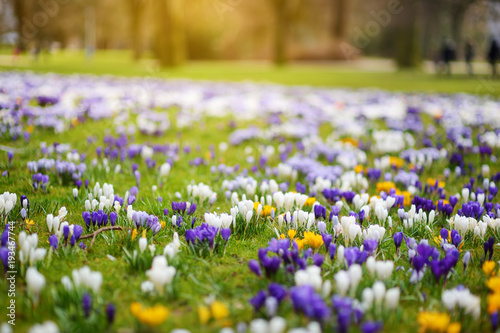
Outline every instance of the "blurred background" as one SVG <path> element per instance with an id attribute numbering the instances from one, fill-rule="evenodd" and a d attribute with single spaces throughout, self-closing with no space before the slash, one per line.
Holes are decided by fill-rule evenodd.
<path id="1" fill-rule="evenodd" d="M 0 34 L 1 48 L 0 67 L 21 67 L 32 68 L 41 62 L 40 68 L 50 70 L 49 62 L 56 71 L 70 72 L 73 64 L 76 72 L 79 64 L 102 63 L 103 71 L 116 74 L 109 66 L 135 63 L 161 70 L 165 68 L 178 68 L 190 63 L 202 61 L 241 61 L 270 64 L 281 66 L 288 64 L 320 64 L 369 71 L 397 71 L 403 69 L 416 69 L 423 72 L 470 77 L 477 74 L 496 76 L 496 63 L 500 50 L 496 41 L 500 39 L 500 2 L 491 0 L 252 0 L 0 0 Z"/>

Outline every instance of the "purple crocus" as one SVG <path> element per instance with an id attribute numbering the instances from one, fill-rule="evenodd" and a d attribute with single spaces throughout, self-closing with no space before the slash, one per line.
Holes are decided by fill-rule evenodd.
<path id="1" fill-rule="evenodd" d="M 106 306 L 105 311 L 108 324 L 112 324 L 113 323 L 115 318 L 116 308 L 114 304 L 112 303 L 108 303 Z"/>
<path id="2" fill-rule="evenodd" d="M 286 288 L 279 284 L 274 282 L 269 284 L 268 289 L 269 295 L 275 298 L 276 298 L 277 301 L 280 302 L 286 297 L 287 293 L 287 292 Z"/>
<path id="3" fill-rule="evenodd" d="M 196 211 L 197 206 L 194 202 L 193 204 L 191 204 L 188 211 L 188 215 L 190 215 L 194 214 L 195 210 Z"/>
<path id="4" fill-rule="evenodd" d="M 66 242 L 69 236 L 69 232 L 70 232 L 68 224 L 67 226 L 66 224 L 63 228 L 63 233 L 64 239 Z"/>
<path id="5" fill-rule="evenodd" d="M 4 274 L 6 274 L 8 270 L 8 268 L 9 260 L 8 262 L 9 254 L 10 252 L 8 248 L 4 246 L 3 246 L 1 247 L 0 248 L 0 260 L 2 261 L 4 268 Z"/>
<path id="6" fill-rule="evenodd" d="M 135 170 L 134 174 L 136 182 L 137 187 L 139 187 L 140 183 L 141 175 L 139 170 Z"/>
<path id="7" fill-rule="evenodd" d="M 81 236 L 83 232 L 83 227 L 79 225 L 74 225 L 73 231 L 73 235 L 74 235 L 76 240 L 78 240 Z"/>
<path id="8" fill-rule="evenodd" d="M 231 234 L 231 229 L 229 228 L 222 228 L 221 231 L 222 238 L 223 238 L 226 243 L 227 243 L 228 240 Z"/>
<path id="9" fill-rule="evenodd" d="M 381 331 L 383 327 L 383 323 L 382 322 L 378 322 L 368 321 L 369 322 L 365 322 L 361 327 L 361 329 L 362 333 L 377 333 Z"/>
<path id="10" fill-rule="evenodd" d="M 403 233 L 401 232 L 396 232 L 393 237 L 395 245 L 398 251 L 402 243 L 403 237 Z"/>
<path id="11" fill-rule="evenodd" d="M 330 244 L 329 249 L 328 248 L 330 259 L 332 260 L 334 259 L 336 252 L 336 245 L 337 244 L 334 243 Z"/>
<path id="12" fill-rule="evenodd" d="M 109 214 L 109 218 L 111 226 L 115 226 L 116 220 L 117 220 L 117 216 L 116 212 L 112 212 Z"/>
<path id="13" fill-rule="evenodd" d="M 49 243 L 51 247 L 55 250 L 57 250 L 59 241 L 57 235 L 53 234 L 55 235 L 50 236 L 49 239 Z"/>
<path id="14" fill-rule="evenodd" d="M 262 276 L 262 273 L 261 268 L 257 260 L 253 259 L 251 259 L 248 264 L 249 268 L 252 272 L 258 276 Z M 187 235 L 187 232 L 186 233 Z"/>
<path id="15" fill-rule="evenodd" d="M 249 302 L 253 307 L 256 312 L 260 310 L 265 303 L 267 296 L 265 292 L 266 291 L 260 290 L 254 297 L 249 300 Z"/>
<path id="16" fill-rule="evenodd" d="M 8 151 L 7 156 L 8 154 L 8 158 L 9 166 L 11 166 L 13 157 L 14 156 L 14 152 L 12 151 Z"/>
<path id="17" fill-rule="evenodd" d="M 84 293 L 83 297 L 82 298 L 82 307 L 84 312 L 84 316 L 87 318 L 88 318 L 92 309 L 92 299 L 89 293 Z"/>
<path id="18" fill-rule="evenodd" d="M 127 201 L 128 201 L 128 205 L 132 205 L 135 202 L 136 198 L 133 194 L 130 194 Z"/>
<path id="19" fill-rule="evenodd" d="M 321 235 L 323 236 L 322 237 L 326 250 L 328 250 L 333 240 L 333 235 L 325 233 Z"/>

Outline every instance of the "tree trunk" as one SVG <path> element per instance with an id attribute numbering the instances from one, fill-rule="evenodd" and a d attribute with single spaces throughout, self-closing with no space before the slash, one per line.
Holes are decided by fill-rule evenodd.
<path id="1" fill-rule="evenodd" d="M 274 54 L 273 61 L 275 65 L 280 66 L 284 65 L 287 60 L 286 54 L 287 34 L 288 28 L 287 5 L 287 0 L 273 0 L 274 7 L 275 21 L 275 29 L 274 50 Z"/>
<path id="2" fill-rule="evenodd" d="M 455 44 L 457 57 L 462 55 L 463 45 L 462 41 L 463 37 L 463 24 L 465 19 L 465 15 L 468 7 L 471 3 L 460 3 L 455 6 L 451 11 L 451 28 L 453 40 Z"/>
<path id="3" fill-rule="evenodd" d="M 133 53 L 133 60 L 139 60 L 142 55 L 142 43 L 141 39 L 142 35 L 141 31 L 142 24 L 142 20 L 144 9 L 145 4 L 143 0 L 129 0 L 130 18 L 130 38 L 131 46 Z"/>
<path id="4" fill-rule="evenodd" d="M 156 51 L 161 67 L 174 67 L 182 65 L 184 63 L 186 56 L 186 51 L 184 29 L 184 13 L 183 0 L 158 0 L 156 9 L 157 22 Z"/>
<path id="5" fill-rule="evenodd" d="M 348 5 L 349 5 L 347 0 L 333 0 L 333 17 L 332 34 L 335 39 L 344 39 L 347 27 L 348 17 L 349 12 L 348 9 Z"/>
<path id="6" fill-rule="evenodd" d="M 25 0 L 14 0 L 14 13 L 16 17 L 17 24 L 16 25 L 16 31 L 18 35 L 18 40 L 17 45 L 21 51 L 25 51 L 28 47 L 27 42 L 27 37 L 24 36 L 23 29 L 23 18 L 27 18 L 28 11 L 27 4 Z"/>
<path id="7" fill-rule="evenodd" d="M 421 8 L 419 3 L 412 2 L 407 4 L 404 8 L 399 18 L 396 45 L 395 60 L 399 69 L 414 69 L 420 66 L 422 58 L 421 51 L 420 30 L 420 12 Z"/>

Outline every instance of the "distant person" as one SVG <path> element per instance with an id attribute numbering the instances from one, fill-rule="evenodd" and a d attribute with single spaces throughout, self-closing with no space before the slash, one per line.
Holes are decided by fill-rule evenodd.
<path id="1" fill-rule="evenodd" d="M 39 44 L 35 44 L 37 45 L 35 46 L 32 52 L 33 56 L 33 60 L 36 64 L 37 63 L 41 52 L 41 48 Z"/>
<path id="2" fill-rule="evenodd" d="M 453 44 L 450 40 L 444 40 L 441 51 L 442 60 L 444 65 L 444 70 L 447 75 L 451 75 L 451 61 L 454 60 L 455 56 L 455 52 Z"/>
<path id="3" fill-rule="evenodd" d="M 16 44 L 13 50 L 13 58 L 12 56 L 13 65 L 16 65 L 18 61 L 19 57 L 21 53 L 21 49 L 19 45 L 17 44 Z"/>
<path id="4" fill-rule="evenodd" d="M 475 54 L 474 53 L 474 46 L 471 40 L 467 38 L 465 45 L 465 59 L 467 70 L 467 72 L 469 76 L 474 76 L 472 62 L 474 58 Z"/>
<path id="5" fill-rule="evenodd" d="M 492 77 L 496 77 L 496 63 L 498 59 L 500 52 L 499 46 L 495 38 L 494 37 L 491 41 L 487 57 L 490 64 L 491 65 Z"/>

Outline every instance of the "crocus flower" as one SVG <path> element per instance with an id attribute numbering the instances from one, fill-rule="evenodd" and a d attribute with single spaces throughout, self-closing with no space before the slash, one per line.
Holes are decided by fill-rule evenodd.
<path id="1" fill-rule="evenodd" d="M 248 264 L 250 270 L 258 276 L 262 276 L 262 272 L 259 264 L 257 260 L 253 259 L 251 259 Z"/>
<path id="2" fill-rule="evenodd" d="M 115 226 L 115 225 L 117 218 L 117 214 L 116 212 L 112 212 L 109 214 L 109 218 L 111 226 Z"/>
<path id="3" fill-rule="evenodd" d="M 336 250 L 336 245 L 335 243 L 331 243 L 328 250 L 329 252 L 330 259 L 333 260 L 335 256 Z"/>
<path id="4" fill-rule="evenodd" d="M 49 243 L 51 247 L 55 250 L 57 250 L 59 241 L 57 235 L 53 234 L 55 235 L 50 236 L 49 239 Z"/>
<path id="5" fill-rule="evenodd" d="M 369 321 L 371 322 L 365 322 L 361 327 L 361 329 L 362 333 L 375 333 L 380 332 L 383 327 L 383 323 L 379 322 L 375 322 Z"/>
<path id="6" fill-rule="evenodd" d="M 78 240 L 81 236 L 83 232 L 83 227 L 79 225 L 74 225 L 73 230 L 73 235 L 74 235 L 76 240 Z"/>
<path id="7" fill-rule="evenodd" d="M 63 230 L 63 236 L 65 241 L 67 241 L 67 240 L 69 236 L 69 231 L 70 233 L 69 227 L 68 225 L 64 225 Z"/>
<path id="8" fill-rule="evenodd" d="M 324 243 L 326 249 L 328 250 L 333 240 L 333 235 L 324 233 L 325 234 L 322 234 L 323 243 Z"/>
<path id="9" fill-rule="evenodd" d="M 470 261 L 471 255 L 470 251 L 468 251 L 464 254 L 463 259 L 463 266 L 464 268 L 463 269 L 465 274 L 465 270 L 466 270 L 468 265 Z"/>
<path id="10" fill-rule="evenodd" d="M 265 303 L 267 296 L 265 292 L 266 291 L 260 290 L 255 296 L 249 300 L 249 302 L 253 307 L 255 311 L 259 311 Z"/>
<path id="11" fill-rule="evenodd" d="M 136 182 L 136 186 L 139 187 L 141 176 L 141 175 L 139 170 L 135 170 L 134 174 Z"/>
<path id="12" fill-rule="evenodd" d="M 223 238 L 225 242 L 227 242 L 231 234 L 231 229 L 229 228 L 222 228 L 221 231 L 222 238 Z"/>
<path id="13" fill-rule="evenodd" d="M 12 151 L 8 151 L 8 160 L 9 166 L 11 165 L 14 154 L 14 152 Z"/>
<path id="14" fill-rule="evenodd" d="M 396 232 L 393 237 L 395 245 L 398 251 L 402 243 L 403 237 L 403 233 L 401 232 Z"/>
<path id="15" fill-rule="evenodd" d="M 82 306 L 84 313 L 85 317 L 88 318 L 92 309 L 92 299 L 89 293 L 85 292 L 82 298 Z"/>
<path id="16" fill-rule="evenodd" d="M 8 248 L 4 246 L 3 246 L 1 247 L 0 248 L 0 260 L 1 260 L 4 267 L 4 274 L 6 274 L 8 270 L 8 263 L 9 252 L 10 252 Z"/>
<path id="17" fill-rule="evenodd" d="M 115 318 L 116 308 L 114 304 L 112 303 L 108 303 L 105 310 L 106 316 L 109 325 L 113 323 Z"/>

